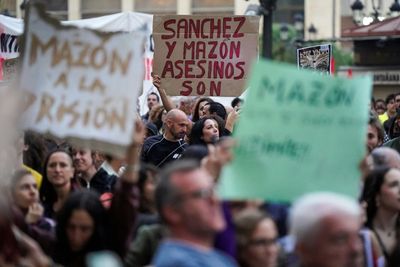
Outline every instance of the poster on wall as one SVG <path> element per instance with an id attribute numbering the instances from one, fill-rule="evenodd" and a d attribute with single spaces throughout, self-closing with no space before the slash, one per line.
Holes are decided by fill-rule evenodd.
<path id="1" fill-rule="evenodd" d="M 324 74 L 328 74 L 328 75 L 332 73 L 332 44 L 324 44 L 322 45 L 318 45 L 297 49 L 297 64 L 299 69 L 304 69 L 313 70 L 317 72 L 320 72 Z"/>

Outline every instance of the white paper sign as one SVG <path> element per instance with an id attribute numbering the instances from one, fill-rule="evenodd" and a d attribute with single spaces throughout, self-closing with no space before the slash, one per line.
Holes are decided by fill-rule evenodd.
<path id="1" fill-rule="evenodd" d="M 133 124 L 136 114 L 137 97 L 141 90 L 144 73 L 144 47 L 145 35 L 141 32 L 117 33 L 107 34 L 85 29 L 61 26 L 57 21 L 51 20 L 40 10 L 33 6 L 29 14 L 28 23 L 25 27 L 25 45 L 20 82 L 20 87 L 27 92 L 27 108 L 24 114 L 25 128 L 34 130 L 42 133 L 49 132 L 57 137 L 71 139 L 87 145 L 92 148 L 119 155 L 123 153 L 124 147 L 130 143 Z"/>

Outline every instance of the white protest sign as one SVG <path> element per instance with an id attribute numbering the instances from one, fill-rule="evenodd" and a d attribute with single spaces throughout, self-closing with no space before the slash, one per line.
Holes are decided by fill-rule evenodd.
<path id="1" fill-rule="evenodd" d="M 143 32 L 119 33 L 102 33 L 92 30 L 61 26 L 59 22 L 49 18 L 40 10 L 33 6 L 30 11 L 25 28 L 25 45 L 20 82 L 21 89 L 27 92 L 27 107 L 23 115 L 25 128 L 34 130 L 43 133 L 48 132 L 60 138 L 65 138 L 88 145 L 92 148 L 119 155 L 123 154 L 125 146 L 130 143 L 135 115 L 138 94 L 141 90 L 144 73 L 144 48 L 145 36 Z"/>

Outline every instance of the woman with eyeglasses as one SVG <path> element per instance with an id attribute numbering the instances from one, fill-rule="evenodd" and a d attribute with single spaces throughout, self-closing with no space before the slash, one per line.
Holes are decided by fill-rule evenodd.
<path id="1" fill-rule="evenodd" d="M 278 257 L 280 249 L 277 241 L 278 233 L 274 221 L 267 215 L 258 209 L 250 208 L 242 211 L 235 217 L 234 222 L 236 230 L 237 259 L 241 267 L 274 267 L 278 266 Z"/>

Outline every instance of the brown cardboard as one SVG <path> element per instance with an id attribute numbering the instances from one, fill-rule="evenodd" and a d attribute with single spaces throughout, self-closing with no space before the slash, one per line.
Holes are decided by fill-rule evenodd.
<path id="1" fill-rule="evenodd" d="M 251 64 L 258 57 L 258 43 L 259 17 L 255 16 L 190 16 L 168 15 L 155 15 L 153 21 L 153 36 L 155 44 L 153 72 L 161 77 L 161 87 L 165 89 L 168 94 L 174 96 L 180 95 L 191 96 L 197 95 L 204 96 L 238 96 L 245 90 L 245 83 L 249 73 Z"/>

